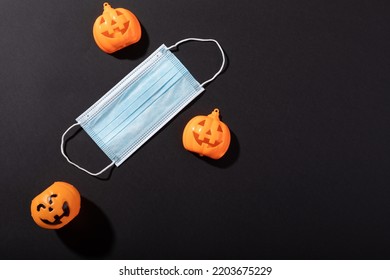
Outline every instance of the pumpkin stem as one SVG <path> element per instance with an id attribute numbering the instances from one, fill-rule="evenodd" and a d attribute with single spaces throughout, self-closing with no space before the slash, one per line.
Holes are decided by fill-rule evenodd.
<path id="1" fill-rule="evenodd" d="M 217 108 L 215 108 L 211 114 L 209 116 L 214 118 L 219 119 L 219 109 Z"/>
<path id="2" fill-rule="evenodd" d="M 106 2 L 103 4 L 104 10 L 111 8 L 110 4 L 107 2 Z"/>

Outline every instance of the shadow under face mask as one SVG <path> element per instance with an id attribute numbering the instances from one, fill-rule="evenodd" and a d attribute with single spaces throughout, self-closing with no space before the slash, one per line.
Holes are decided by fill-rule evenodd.
<path id="1" fill-rule="evenodd" d="M 225 65 L 225 56 L 222 48 L 215 39 L 207 39 L 189 38 L 178 42 L 170 47 L 162 45 L 95 103 L 77 118 L 75 123 L 64 132 L 61 139 L 61 152 L 69 163 L 93 176 L 100 175 L 115 164 L 118 167 L 131 155 L 204 90 L 204 85 L 215 79 L 222 71 Z M 170 50 L 187 41 L 215 42 L 222 53 L 222 66 L 212 78 L 200 84 Z M 71 161 L 64 151 L 65 141 L 65 135 L 74 127 L 80 125 L 99 147 L 112 161 L 108 166 L 96 173 L 90 172 Z"/>

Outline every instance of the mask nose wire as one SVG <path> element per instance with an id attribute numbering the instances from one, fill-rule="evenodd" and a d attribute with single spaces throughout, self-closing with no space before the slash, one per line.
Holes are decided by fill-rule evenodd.
<path id="1" fill-rule="evenodd" d="M 61 152 L 62 154 L 68 162 L 69 163 L 81 170 L 89 174 L 89 175 L 96 176 L 100 175 L 110 168 L 114 165 L 114 161 L 100 171 L 95 173 L 89 171 L 83 168 L 72 161 L 70 159 L 66 154 L 64 150 L 65 142 L 65 135 L 74 127 L 81 124 L 77 123 L 74 123 L 76 124 L 71 125 L 63 134 L 61 138 Z"/>
<path id="2" fill-rule="evenodd" d="M 214 42 L 218 47 L 221 53 L 222 57 L 222 64 L 220 68 L 217 72 L 213 77 L 203 82 L 201 85 L 203 87 L 207 84 L 214 80 L 219 75 L 220 75 L 224 68 L 226 64 L 226 57 L 224 52 L 221 46 L 216 39 L 210 39 L 192 38 L 188 38 L 181 40 L 167 48 L 170 50 L 174 48 L 176 48 L 181 44 L 188 41 L 192 41 L 209 42 Z"/>

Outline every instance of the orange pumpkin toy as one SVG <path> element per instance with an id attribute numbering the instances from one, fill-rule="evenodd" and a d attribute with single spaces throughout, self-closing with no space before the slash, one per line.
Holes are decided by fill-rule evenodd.
<path id="1" fill-rule="evenodd" d="M 103 14 L 96 19 L 93 28 L 93 35 L 96 43 L 105 53 L 112 53 L 116 51 L 139 41 L 141 37 L 141 27 L 137 17 L 133 13 L 126 9 L 120 8 L 113 9 L 106 1 L 103 5 L 104 9 Z"/>
<path id="2" fill-rule="evenodd" d="M 197 116 L 191 119 L 187 124 L 183 132 L 183 138 L 182 138 L 185 149 L 197 153 L 201 156 L 207 156 L 214 159 L 219 159 L 225 154 L 230 144 L 231 137 L 229 128 L 219 118 L 219 109 L 214 109 L 212 113 L 207 116 Z"/>
<path id="3" fill-rule="evenodd" d="M 33 199 L 31 203 L 31 215 L 36 224 L 43 228 L 50 229 L 59 229 L 67 224 L 78 215 L 80 208 L 81 198 L 77 189 L 73 186 L 65 182 L 55 182 L 40 194 Z"/>

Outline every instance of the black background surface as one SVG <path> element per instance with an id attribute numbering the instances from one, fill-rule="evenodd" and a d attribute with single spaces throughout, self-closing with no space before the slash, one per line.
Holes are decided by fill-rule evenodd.
<path id="1" fill-rule="evenodd" d="M 112 55 L 105 54 L 95 44 L 92 34 L 93 23 L 102 12 L 102 1 L 22 1 L 0 0 L 0 130 L 0 175 L 0 259 L 390 259 L 390 249 L 390 147 L 390 96 L 390 6 L 389 1 L 289 1 L 285 0 L 195 1 L 110 1 L 111 6 L 127 8 L 137 16 L 143 27 L 143 36 L 140 42 Z M 228 58 L 228 67 L 202 94 L 123 164 L 98 180 L 68 164 L 60 152 L 60 137 L 78 116 L 163 43 L 169 46 L 186 37 L 215 38 L 222 44 Z M 83 197 L 81 213 L 72 223 L 58 231 L 44 230 L 35 225 L 30 216 L 30 201 L 55 181 L 66 181 L 77 187 Z M 220 109 L 223 121 L 232 129 L 232 143 L 225 157 L 217 161 L 201 158 L 183 149 L 181 137 L 184 126 L 193 116 L 209 114 L 216 107 Z M 189 43 L 181 46 L 176 55 L 200 82 L 211 77 L 220 66 L 221 58 L 217 48 L 211 43 Z M 68 143 L 67 152 L 72 159 L 91 170 L 99 170 L 110 161 L 81 129 Z"/>

